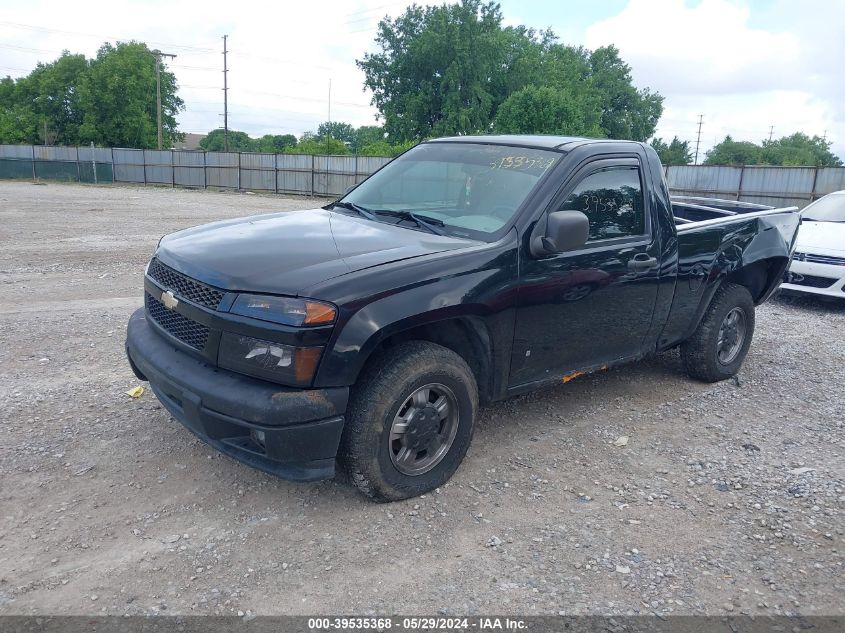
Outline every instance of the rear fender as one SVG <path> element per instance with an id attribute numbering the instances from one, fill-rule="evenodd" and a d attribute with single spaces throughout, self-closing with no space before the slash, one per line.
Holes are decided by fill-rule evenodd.
<path id="1" fill-rule="evenodd" d="M 710 270 L 700 302 L 684 338 L 688 338 L 697 328 L 704 316 L 717 289 L 724 282 L 738 283 L 748 288 L 756 306 L 765 302 L 777 288 L 789 263 L 797 233 L 798 219 L 797 214 L 786 213 L 757 218 L 755 222 L 740 225 L 733 231 L 726 232 Z"/>

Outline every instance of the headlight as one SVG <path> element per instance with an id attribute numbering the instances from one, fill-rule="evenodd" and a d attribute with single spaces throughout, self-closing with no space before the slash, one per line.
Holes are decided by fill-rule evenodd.
<path id="1" fill-rule="evenodd" d="M 224 332 L 221 338 L 218 362 L 220 367 L 256 377 L 287 385 L 304 387 L 310 384 L 317 367 L 323 347 L 294 347 L 274 342 Z"/>
<path id="2" fill-rule="evenodd" d="M 306 299 L 258 295 L 240 294 L 230 309 L 231 313 L 276 323 L 294 326 L 303 326 L 326 325 L 334 322 L 337 312 L 335 307 L 330 304 Z"/>

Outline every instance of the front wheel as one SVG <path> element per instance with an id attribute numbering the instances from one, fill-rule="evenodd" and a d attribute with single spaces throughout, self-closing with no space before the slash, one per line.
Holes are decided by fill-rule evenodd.
<path id="1" fill-rule="evenodd" d="M 730 378 L 738 372 L 746 356 L 752 340 L 755 324 L 755 316 L 752 298 L 746 287 L 726 282 L 717 291 L 704 317 L 692 337 L 681 345 L 681 354 L 686 371 L 691 377 L 707 382 L 714 382 Z"/>
<path id="2" fill-rule="evenodd" d="M 462 358 L 447 348 L 426 341 L 410 341 L 386 350 L 371 362 L 361 377 L 352 395 L 340 448 L 339 457 L 353 482 L 363 493 L 377 501 L 395 501 L 423 494 L 445 483 L 457 469 L 469 447 L 478 403 L 477 385 L 470 369 Z"/>

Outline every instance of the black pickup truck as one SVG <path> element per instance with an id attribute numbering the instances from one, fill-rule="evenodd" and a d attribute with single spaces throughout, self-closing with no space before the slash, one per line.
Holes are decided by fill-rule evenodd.
<path id="1" fill-rule="evenodd" d="M 688 374 L 712 382 L 736 375 L 748 351 L 754 329 L 754 309 L 775 291 L 788 265 L 800 218 L 794 209 L 749 208 L 727 201 L 671 200 L 658 157 L 648 144 L 546 136 L 482 136 L 439 139 L 421 144 L 395 159 L 335 202 L 314 210 L 275 213 L 199 226 L 163 237 L 147 268 L 144 282 L 145 306 L 130 316 L 126 344 L 130 365 L 172 415 L 200 438 L 235 459 L 288 479 L 307 481 L 333 477 L 337 461 L 364 493 L 381 502 L 407 498 L 435 488 L 450 479 L 468 450 L 479 405 L 679 346 Z"/>

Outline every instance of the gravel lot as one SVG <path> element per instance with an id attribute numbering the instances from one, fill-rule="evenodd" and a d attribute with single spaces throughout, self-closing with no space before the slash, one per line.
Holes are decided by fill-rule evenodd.
<path id="1" fill-rule="evenodd" d="M 123 341 L 127 317 L 142 301 L 142 272 L 160 234 L 217 219 L 320 204 L 306 199 L 182 190 L 0 182 L 0 614 L 117 614 L 506 613 L 519 614 L 842 614 L 845 610 L 845 438 L 845 306 L 806 300 L 777 300 L 759 309 L 756 339 L 739 380 L 706 386 L 684 377 L 677 352 L 485 408 L 467 458 L 451 483 L 424 498 L 388 505 L 369 504 L 347 483 L 295 484 L 274 479 L 215 453 L 170 419 L 149 391 L 135 401 L 124 392 L 138 384 L 124 358 Z M 630 438 L 625 447 L 613 444 L 622 435 Z"/>

